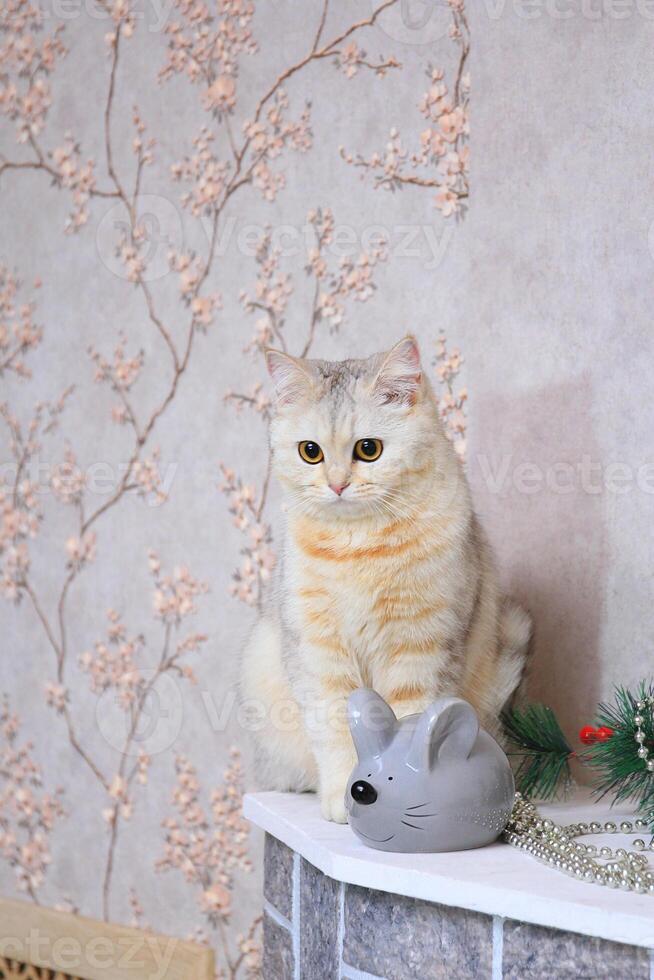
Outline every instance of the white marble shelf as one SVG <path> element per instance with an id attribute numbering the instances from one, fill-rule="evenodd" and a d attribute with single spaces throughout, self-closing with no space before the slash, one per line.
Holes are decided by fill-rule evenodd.
<path id="1" fill-rule="evenodd" d="M 439 854 L 395 854 L 373 850 L 363 845 L 348 827 L 324 821 L 315 795 L 265 792 L 247 794 L 244 801 L 244 815 L 253 823 L 278 839 L 328 876 L 338 881 L 498 916 L 654 949 L 654 896 L 620 892 L 573 879 L 536 861 L 530 856 L 501 842 L 478 850 Z M 564 803 L 540 805 L 540 811 L 561 823 L 597 821 L 633 819 L 633 809 L 593 803 L 588 794 L 581 791 Z M 635 835 L 610 834 L 586 839 L 600 845 L 627 846 Z"/>

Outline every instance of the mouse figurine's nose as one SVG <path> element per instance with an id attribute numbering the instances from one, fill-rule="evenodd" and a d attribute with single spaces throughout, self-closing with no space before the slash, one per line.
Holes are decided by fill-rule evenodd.
<path id="1" fill-rule="evenodd" d="M 354 801 L 362 805 L 372 805 L 377 799 L 377 792 L 373 786 L 366 781 L 361 780 L 354 783 L 351 788 L 351 795 Z"/>

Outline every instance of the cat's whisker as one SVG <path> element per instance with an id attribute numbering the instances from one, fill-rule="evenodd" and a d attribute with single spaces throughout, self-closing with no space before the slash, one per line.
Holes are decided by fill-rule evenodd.
<path id="1" fill-rule="evenodd" d="M 292 491 L 287 495 L 286 502 L 286 508 L 287 514 L 293 514 L 302 513 L 311 518 L 318 518 L 320 514 L 320 510 L 317 500 L 312 499 L 302 492 Z"/>
<path id="2" fill-rule="evenodd" d="M 409 519 L 411 523 L 415 523 L 417 516 L 417 512 L 414 508 L 398 506 L 393 500 L 393 502 L 387 498 L 381 497 L 380 502 L 390 516 L 396 519 Z"/>
<path id="3" fill-rule="evenodd" d="M 382 499 L 387 505 L 402 505 L 404 515 L 415 518 L 419 513 L 419 508 L 417 500 L 412 494 L 390 488 L 384 488 Z"/>
<path id="4" fill-rule="evenodd" d="M 418 510 L 420 499 L 417 495 L 410 491 L 398 489 L 399 488 L 384 488 L 383 492 L 385 497 L 390 499 L 399 500 L 410 505 L 412 509 Z"/>

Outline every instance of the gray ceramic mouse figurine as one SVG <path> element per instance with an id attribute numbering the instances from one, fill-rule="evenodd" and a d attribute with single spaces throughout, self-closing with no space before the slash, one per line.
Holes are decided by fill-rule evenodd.
<path id="1" fill-rule="evenodd" d="M 346 789 L 346 805 L 350 827 L 366 845 L 382 850 L 408 852 L 433 852 L 469 849 L 492 843 L 506 827 L 514 801 L 514 780 L 507 757 L 496 741 L 480 727 L 475 711 L 470 704 L 457 698 L 445 697 L 435 701 L 420 715 L 416 714 L 398 720 L 386 702 L 372 690 L 359 689 L 350 696 L 348 704 L 349 723 L 359 761 L 352 773 Z"/>

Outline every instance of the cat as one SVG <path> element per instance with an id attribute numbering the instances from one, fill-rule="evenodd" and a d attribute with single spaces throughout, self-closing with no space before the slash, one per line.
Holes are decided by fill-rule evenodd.
<path id="1" fill-rule="evenodd" d="M 455 695 L 472 702 L 485 729 L 498 734 L 500 712 L 521 683 L 532 629 L 529 614 L 501 595 L 491 552 L 473 511 L 467 482 L 458 458 L 443 429 L 435 396 L 422 367 L 417 342 L 409 335 L 387 352 L 361 360 L 330 361 L 301 359 L 270 348 L 265 354 L 275 393 L 270 432 L 272 467 L 285 495 L 285 532 L 273 587 L 243 654 L 240 685 L 244 707 L 256 714 L 256 758 L 259 781 L 269 789 L 319 792 L 323 817 L 340 823 L 346 820 L 344 791 L 356 757 L 346 718 L 346 699 L 356 687 L 373 687 L 399 717 L 421 711 L 438 696 Z"/>

